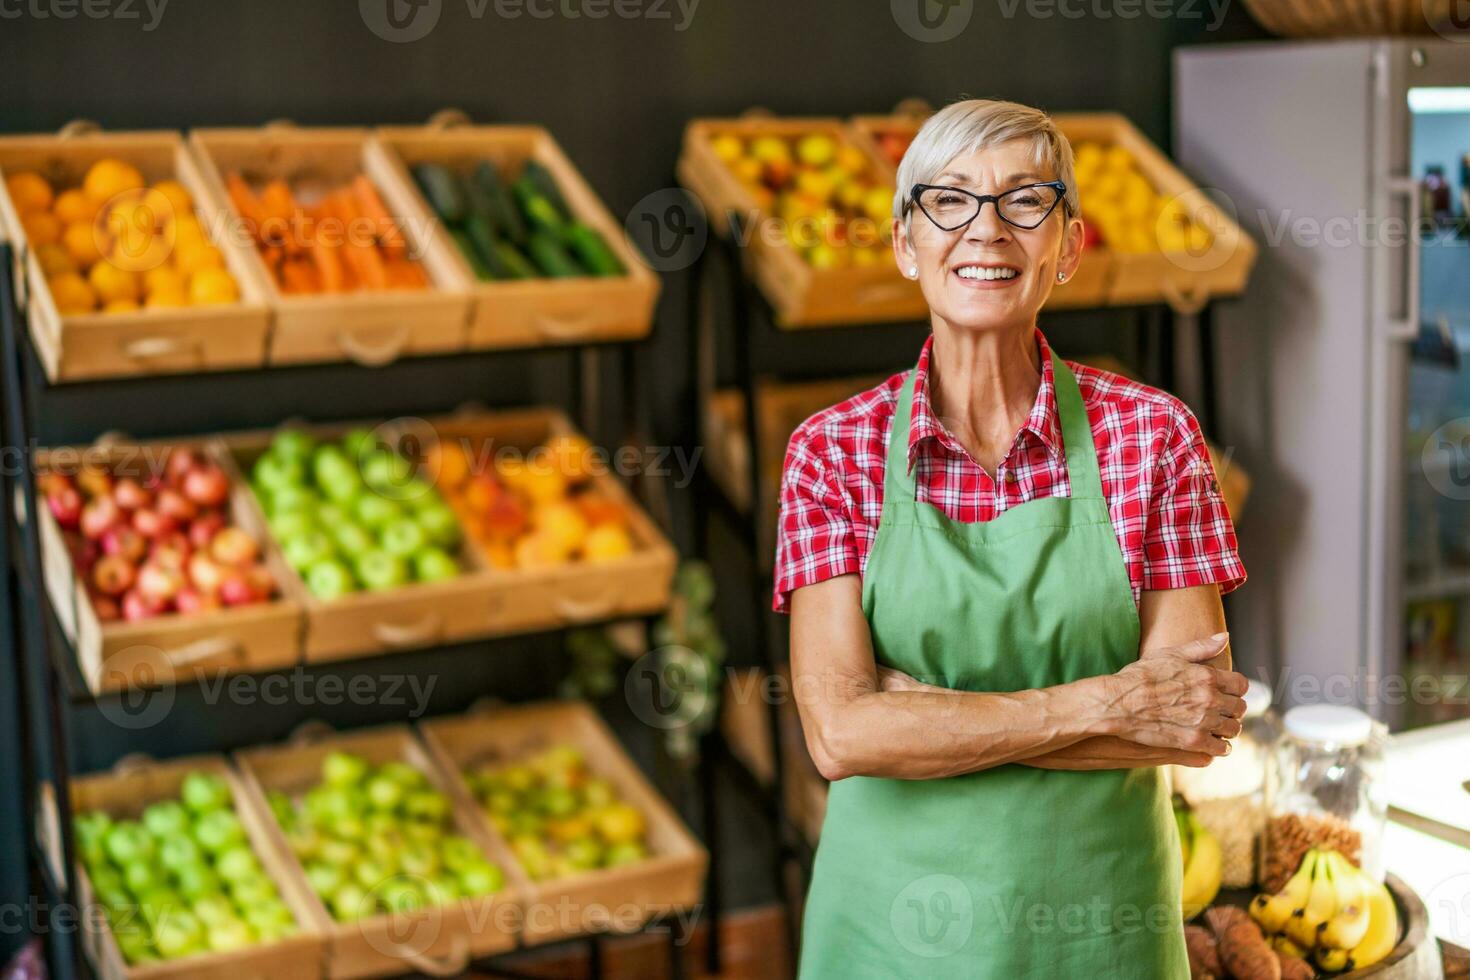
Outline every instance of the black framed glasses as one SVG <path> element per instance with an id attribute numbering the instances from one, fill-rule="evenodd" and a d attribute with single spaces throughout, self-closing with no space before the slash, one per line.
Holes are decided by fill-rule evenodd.
<path id="1" fill-rule="evenodd" d="M 961 188 L 941 185 L 915 184 L 911 191 L 911 200 L 935 226 L 947 232 L 957 231 L 968 226 L 979 214 L 987 202 L 993 203 L 1001 220 L 1015 227 L 1030 230 L 1042 224 L 1065 198 L 1066 184 L 1060 180 L 1030 184 L 1016 188 L 999 195 L 978 195 Z"/>

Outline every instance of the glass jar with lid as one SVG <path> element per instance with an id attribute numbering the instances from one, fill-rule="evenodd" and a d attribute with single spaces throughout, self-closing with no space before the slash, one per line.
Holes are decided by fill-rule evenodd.
<path id="1" fill-rule="evenodd" d="M 1376 880 L 1383 880 L 1383 840 L 1387 809 L 1387 787 L 1385 777 L 1386 729 L 1357 708 L 1339 705 L 1310 705 L 1291 708 L 1283 718 L 1283 732 L 1276 744 L 1267 787 L 1268 816 L 1260 872 L 1261 888 L 1276 892 L 1295 871 L 1309 847 L 1336 848 Z"/>
<path id="2" fill-rule="evenodd" d="M 1175 766 L 1172 774 L 1174 791 L 1183 797 L 1203 825 L 1219 841 L 1222 854 L 1222 885 L 1228 888 L 1250 887 L 1256 880 L 1259 844 L 1266 820 L 1265 795 L 1271 755 L 1279 734 L 1279 722 L 1272 707 L 1273 691 L 1267 683 L 1252 679 L 1245 697 L 1246 707 L 1241 733 L 1232 741 L 1230 754 L 1217 758 L 1204 768 Z"/>

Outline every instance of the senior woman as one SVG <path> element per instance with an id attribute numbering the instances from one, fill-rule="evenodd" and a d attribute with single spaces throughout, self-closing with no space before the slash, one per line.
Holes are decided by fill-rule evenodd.
<path id="1" fill-rule="evenodd" d="M 1232 670 L 1219 595 L 1245 581 L 1233 531 L 1196 421 L 1182 403 L 1163 392 L 1057 358 L 1036 326 L 1038 311 L 1084 259 L 1071 147 L 1046 114 L 1018 104 L 976 100 L 952 104 L 926 122 L 900 164 L 893 222 L 894 252 L 902 273 L 920 282 L 933 327 L 913 369 L 811 417 L 792 436 L 783 473 L 775 606 L 791 613 L 792 670 L 810 754 L 832 786 L 805 914 L 802 977 L 1116 978 L 1166 980 L 1189 977 L 1180 918 L 1180 850 L 1161 765 L 1205 766 L 1240 730 L 1246 680 Z"/>

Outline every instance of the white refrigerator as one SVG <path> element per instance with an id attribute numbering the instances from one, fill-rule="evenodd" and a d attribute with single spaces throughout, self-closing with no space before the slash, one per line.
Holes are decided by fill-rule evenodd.
<path id="1" fill-rule="evenodd" d="M 1237 660 L 1249 673 L 1269 677 L 1286 703 L 1325 701 L 1360 704 L 1397 728 L 1470 715 L 1470 419 L 1470 234 L 1466 233 L 1464 183 L 1470 176 L 1470 45 L 1435 38 L 1253 43 L 1179 49 L 1174 66 L 1174 151 L 1179 161 L 1257 240 L 1261 254 L 1245 296 L 1218 304 L 1215 317 L 1220 385 L 1219 439 L 1254 478 L 1252 498 L 1236 522 L 1250 582 L 1226 603 Z"/>

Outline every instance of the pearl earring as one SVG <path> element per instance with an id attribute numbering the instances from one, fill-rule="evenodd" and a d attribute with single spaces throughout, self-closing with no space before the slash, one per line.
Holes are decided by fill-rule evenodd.
<path id="1" fill-rule="evenodd" d="M 1057 282 L 1063 284 L 1068 280 L 1065 274 L 1059 272 L 1057 275 Z"/>
<path id="2" fill-rule="evenodd" d="M 916 278 L 918 274 L 917 266 L 911 266 L 908 272 L 909 278 Z"/>

